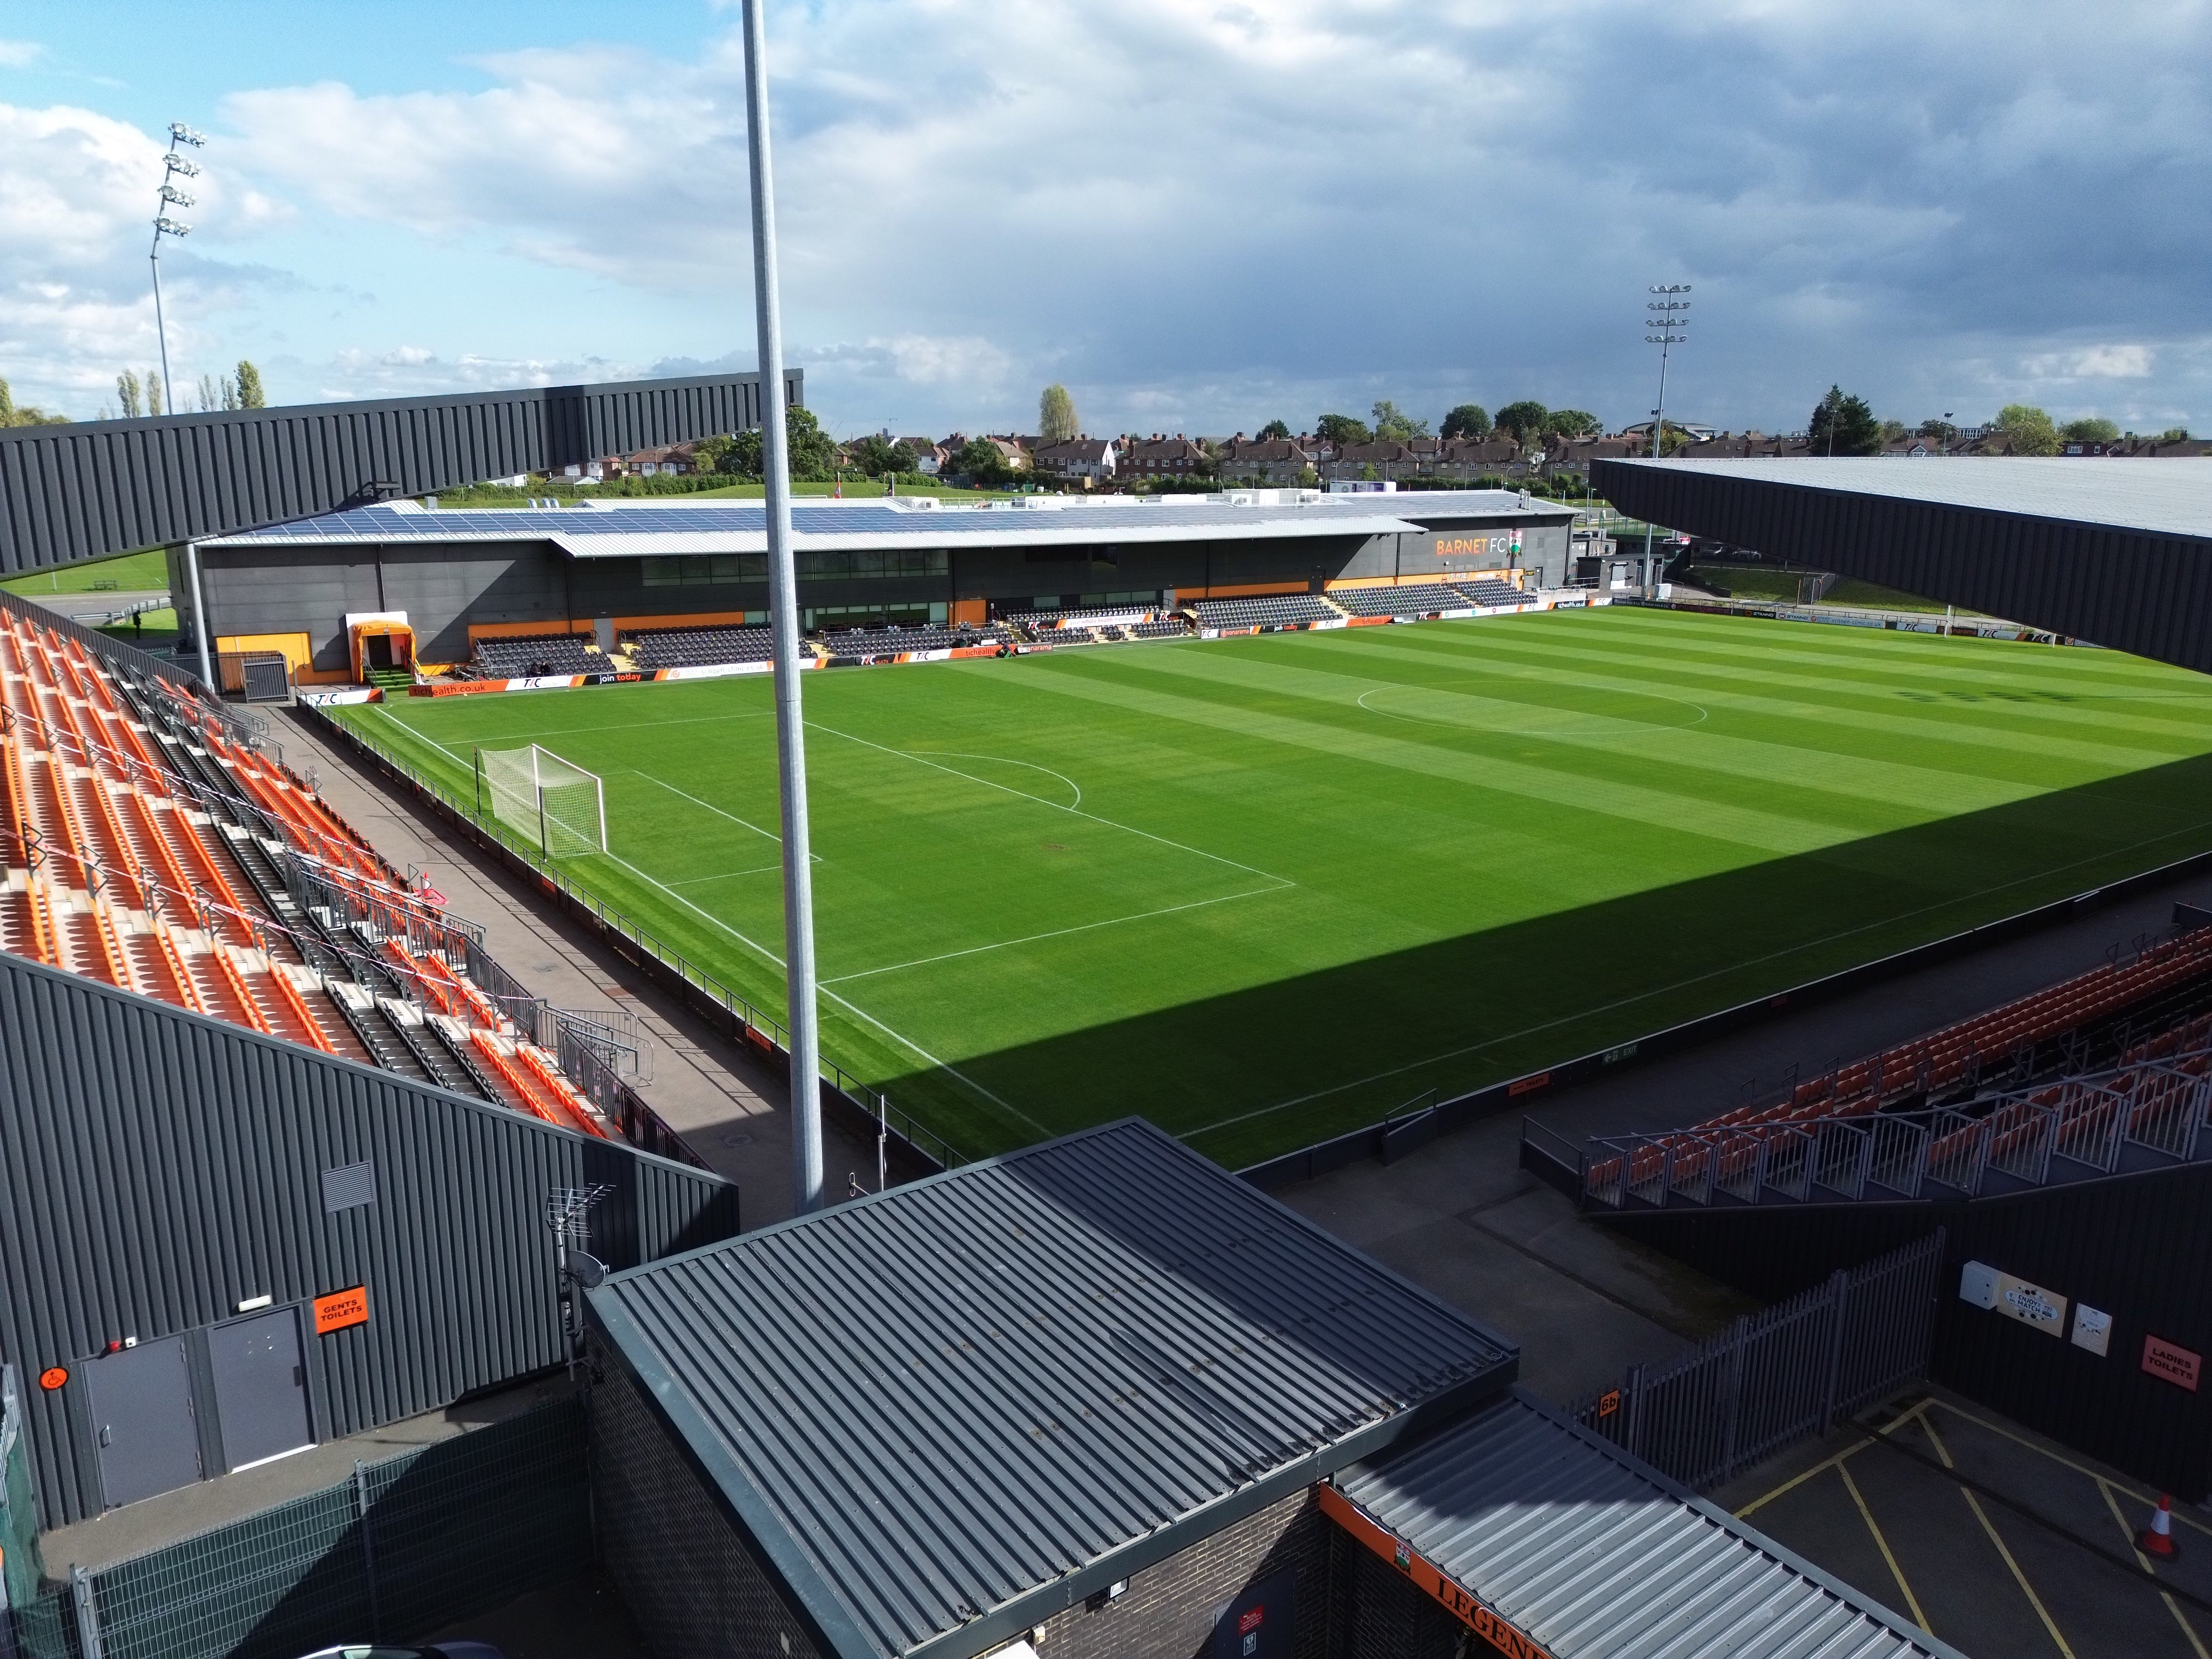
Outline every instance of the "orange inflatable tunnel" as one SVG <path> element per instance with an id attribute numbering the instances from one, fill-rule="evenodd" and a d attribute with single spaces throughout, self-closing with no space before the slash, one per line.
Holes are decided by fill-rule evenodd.
<path id="1" fill-rule="evenodd" d="M 352 678 L 356 684 L 366 683 L 369 670 L 398 670 L 412 675 L 415 658 L 415 636 L 404 612 L 348 615 L 347 621 Z"/>

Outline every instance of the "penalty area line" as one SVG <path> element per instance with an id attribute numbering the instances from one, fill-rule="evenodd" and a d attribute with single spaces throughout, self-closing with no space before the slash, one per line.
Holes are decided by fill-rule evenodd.
<path id="1" fill-rule="evenodd" d="M 922 958 L 851 973 L 819 981 L 824 986 L 912 969 L 1029 944 L 1172 915 L 1241 899 L 1285 890 L 1292 884 L 1285 883 L 1276 886 L 1257 889 L 1000 941 Z"/>

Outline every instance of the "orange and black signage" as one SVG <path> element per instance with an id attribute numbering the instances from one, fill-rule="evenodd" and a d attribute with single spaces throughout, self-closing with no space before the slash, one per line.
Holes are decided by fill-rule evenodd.
<path id="1" fill-rule="evenodd" d="M 369 1315 L 365 1286 L 357 1286 L 316 1297 L 313 1304 L 315 1331 L 319 1336 L 368 1322 Z"/>
<path id="2" fill-rule="evenodd" d="M 1376 1555 L 1390 1563 L 1413 1583 L 1510 1659 L 1554 1659 L 1546 1648 L 1411 1549 L 1409 1546 L 1372 1519 L 1334 1486 L 1324 1483 L 1318 1489 L 1322 1510 Z"/>
<path id="3" fill-rule="evenodd" d="M 42 1371 L 39 1379 L 41 1389 L 50 1392 L 61 1389 L 67 1384 L 70 1374 L 66 1368 L 60 1366 L 52 1366 Z"/>

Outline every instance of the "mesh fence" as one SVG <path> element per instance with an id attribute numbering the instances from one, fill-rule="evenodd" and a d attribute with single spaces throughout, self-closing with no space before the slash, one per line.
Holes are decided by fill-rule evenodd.
<path id="1" fill-rule="evenodd" d="M 9 1614 L 21 1659 L 285 1659 L 334 1643 L 410 1638 L 589 1568 L 592 1544 L 582 1407 L 571 1399 L 357 1470 L 354 1478 L 240 1521 L 93 1573 Z"/>

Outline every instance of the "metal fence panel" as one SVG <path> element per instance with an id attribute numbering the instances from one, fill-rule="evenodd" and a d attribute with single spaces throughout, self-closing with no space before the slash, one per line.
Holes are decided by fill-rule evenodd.
<path id="1" fill-rule="evenodd" d="M 1941 1227 L 1928 1237 L 1854 1270 L 1839 1270 L 1823 1284 L 1770 1308 L 1738 1318 L 1730 1330 L 1662 1367 L 1634 1367 L 1621 1383 L 1570 1408 L 1576 1419 L 1686 1486 L 1711 1487 L 1925 1375 L 1932 1350 L 1945 1237 Z"/>
<path id="2" fill-rule="evenodd" d="M 233 1523 L 97 1571 L 79 1574 L 70 1585 L 8 1613 L 21 1659 L 282 1659 L 342 1641 L 406 1639 L 588 1568 L 592 1555 L 583 1407 L 573 1398 L 356 1470 L 356 1477 Z"/>

